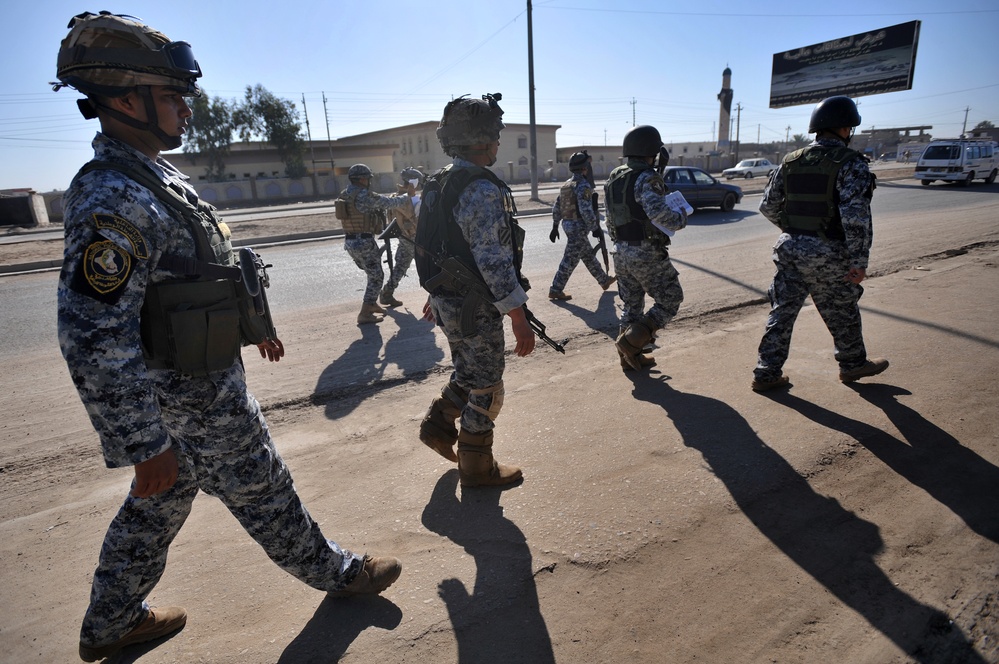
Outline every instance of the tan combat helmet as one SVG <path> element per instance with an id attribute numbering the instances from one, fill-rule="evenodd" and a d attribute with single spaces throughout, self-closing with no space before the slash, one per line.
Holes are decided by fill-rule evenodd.
<path id="1" fill-rule="evenodd" d="M 81 112 L 87 119 L 95 118 L 99 109 L 134 127 L 151 131 L 167 144 L 178 148 L 182 139 L 166 135 L 159 129 L 148 86 L 158 85 L 176 88 L 185 96 L 201 96 L 196 80 L 203 75 L 189 43 L 181 41 L 175 42 L 133 17 L 103 11 L 98 14 L 87 12 L 74 16 L 69 23 L 70 32 L 61 42 L 57 60 L 57 83 L 53 83 L 54 91 L 68 86 L 88 96 L 77 102 Z M 136 89 L 145 101 L 150 120 L 144 124 L 101 105 L 100 99 L 123 96 Z"/>
<path id="2" fill-rule="evenodd" d="M 474 152 L 469 146 L 493 143 L 499 140 L 500 133 L 505 126 L 501 119 L 503 112 L 497 103 L 503 98 L 500 93 L 482 95 L 482 99 L 473 99 L 463 96 L 449 102 L 445 108 L 440 124 L 435 132 L 445 153 L 450 156 L 467 156 Z"/>

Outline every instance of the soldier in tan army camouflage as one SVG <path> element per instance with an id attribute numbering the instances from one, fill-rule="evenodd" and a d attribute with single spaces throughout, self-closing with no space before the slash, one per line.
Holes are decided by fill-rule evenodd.
<path id="1" fill-rule="evenodd" d="M 188 614 L 180 607 L 150 608 L 145 600 L 164 572 L 169 547 L 184 523 L 199 491 L 218 497 L 278 566 L 311 586 L 337 597 L 381 592 L 398 578 L 402 566 L 396 558 L 360 556 L 327 539 L 298 497 L 289 471 L 275 448 L 259 405 L 247 389 L 239 345 L 256 344 L 262 357 L 278 362 L 285 352 L 271 326 L 257 327 L 241 293 L 248 289 L 246 265 L 236 265 L 227 227 L 160 152 L 180 146 L 191 111 L 184 98 L 199 95 L 200 69 L 187 42 L 174 42 L 133 18 L 106 13 L 75 16 L 58 54 L 57 87 L 72 87 L 87 96 L 77 102 L 85 118 L 100 118 L 101 130 L 94 140 L 95 159 L 82 169 L 65 193 L 65 257 L 57 293 L 59 342 L 71 376 L 99 438 L 108 467 L 134 467 L 134 480 L 128 496 L 107 530 L 80 635 L 79 655 L 86 662 L 110 657 L 127 645 L 155 640 L 184 628 Z"/>

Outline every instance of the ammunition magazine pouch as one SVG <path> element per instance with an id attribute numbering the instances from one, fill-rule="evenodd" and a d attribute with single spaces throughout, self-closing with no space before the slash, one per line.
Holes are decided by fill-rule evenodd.
<path id="1" fill-rule="evenodd" d="M 263 268 L 262 262 L 249 248 L 240 249 L 240 267 L 236 268 L 194 261 L 189 274 L 203 272 L 200 279 L 174 280 L 148 285 L 142 310 L 140 327 L 144 357 L 149 368 L 174 370 L 197 377 L 228 369 L 238 359 L 241 345 L 257 345 L 268 339 L 277 338 L 258 267 Z M 181 261 L 192 262 L 192 259 L 181 259 L 165 256 L 159 262 L 172 264 Z"/>
<path id="2" fill-rule="evenodd" d="M 153 369 L 171 369 L 196 377 L 203 377 L 212 372 L 223 371 L 232 366 L 239 356 L 241 344 L 240 329 L 240 305 L 235 281 L 223 279 L 208 281 L 171 281 L 148 286 L 141 318 L 141 334 L 146 365 Z"/>

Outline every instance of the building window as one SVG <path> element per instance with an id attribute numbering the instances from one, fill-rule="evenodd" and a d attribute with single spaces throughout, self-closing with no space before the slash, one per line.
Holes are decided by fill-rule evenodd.
<path id="1" fill-rule="evenodd" d="M 520 149 L 524 149 L 528 148 L 527 137 L 522 135 L 518 137 L 518 148 Z"/>
<path id="2" fill-rule="evenodd" d="M 528 161 L 527 157 L 521 156 L 518 161 L 518 165 L 519 165 L 523 166 L 528 164 Z"/>

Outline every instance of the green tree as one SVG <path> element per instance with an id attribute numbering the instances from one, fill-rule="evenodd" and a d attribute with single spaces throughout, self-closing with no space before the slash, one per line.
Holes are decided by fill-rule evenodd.
<path id="1" fill-rule="evenodd" d="M 792 136 L 791 150 L 793 151 L 804 147 L 811 142 L 807 134 L 796 134 Z"/>
<path id="2" fill-rule="evenodd" d="M 190 103 L 193 113 L 185 133 L 183 149 L 185 153 L 199 155 L 207 160 L 206 178 L 212 182 L 226 179 L 225 161 L 229 154 L 235 127 L 233 120 L 233 102 L 203 93 L 200 97 L 193 99 Z"/>
<path id="3" fill-rule="evenodd" d="M 995 127 L 995 126 L 991 121 L 985 120 L 978 123 L 974 128 L 974 130 L 978 130 L 991 129 Z"/>
<path id="4" fill-rule="evenodd" d="M 262 138 L 276 148 L 281 159 L 285 166 L 286 176 L 293 178 L 303 177 L 307 171 L 304 161 L 305 145 L 295 103 L 277 97 L 258 83 L 256 86 L 247 86 L 243 102 L 237 105 L 233 112 L 233 120 L 242 140 L 250 140 L 254 137 Z"/>

